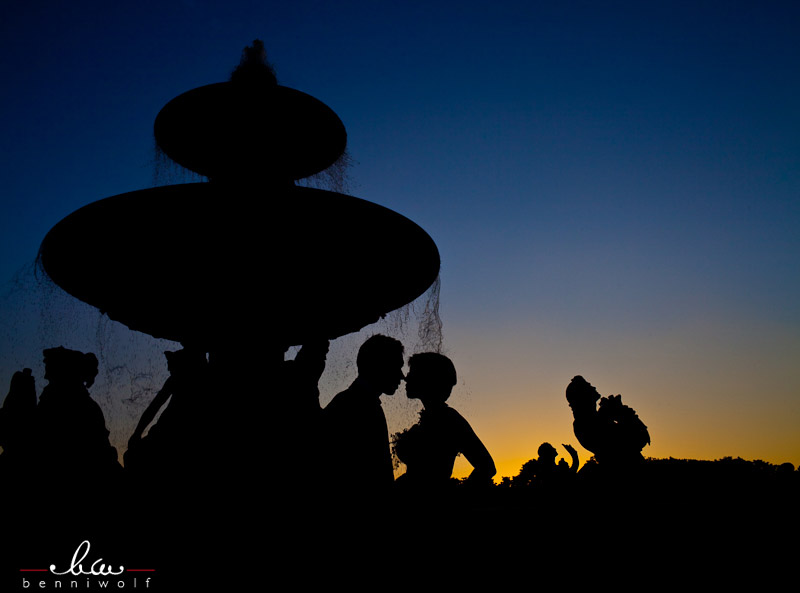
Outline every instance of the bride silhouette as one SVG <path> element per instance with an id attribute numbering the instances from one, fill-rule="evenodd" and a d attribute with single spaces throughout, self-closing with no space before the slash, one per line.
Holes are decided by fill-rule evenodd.
<path id="1" fill-rule="evenodd" d="M 395 436 L 394 449 L 399 460 L 406 464 L 408 471 L 399 479 L 404 485 L 415 488 L 432 489 L 444 487 L 450 482 L 456 456 L 462 453 L 474 468 L 467 481 L 472 483 L 488 482 L 496 473 L 495 465 L 489 452 L 466 420 L 446 403 L 457 380 L 455 367 L 450 359 L 438 353 L 429 352 L 413 355 L 409 361 L 409 371 L 406 377 L 406 397 L 420 400 L 424 406 L 418 423 L 407 430 Z"/>

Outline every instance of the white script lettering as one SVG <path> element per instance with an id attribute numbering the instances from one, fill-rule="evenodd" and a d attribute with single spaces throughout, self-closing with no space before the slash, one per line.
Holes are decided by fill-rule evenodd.
<path id="1" fill-rule="evenodd" d="M 85 575 L 105 576 L 112 575 L 116 576 L 124 572 L 124 567 L 120 566 L 118 572 L 114 572 L 111 566 L 106 567 L 101 558 L 92 563 L 88 573 L 84 570 L 81 564 L 88 554 L 90 548 L 90 544 L 88 540 L 84 540 L 75 551 L 70 568 L 62 572 L 57 572 L 55 564 L 50 564 L 50 570 L 53 574 L 61 576 L 67 574 L 71 574 L 76 576 Z"/>

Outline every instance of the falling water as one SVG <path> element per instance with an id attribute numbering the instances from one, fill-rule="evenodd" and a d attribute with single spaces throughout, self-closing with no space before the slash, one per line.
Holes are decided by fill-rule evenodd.
<path id="1" fill-rule="evenodd" d="M 180 165 L 168 157 L 158 144 L 154 138 L 153 148 L 154 154 L 152 161 L 153 165 L 152 187 L 185 183 L 207 182 L 207 178 Z"/>
<path id="2" fill-rule="evenodd" d="M 58 346 L 97 354 L 99 362 L 99 373 L 90 392 L 105 414 L 112 444 L 122 455 L 136 420 L 167 377 L 163 351 L 180 348 L 177 344 L 132 331 L 102 314 L 96 309 L 69 295 L 51 281 L 36 261 L 19 271 L 8 285 L 1 299 L 0 334 L 3 356 L 0 362 L 0 387 L 4 397 L 13 373 L 26 367 L 32 369 L 39 395 L 45 385 L 42 350 Z"/>

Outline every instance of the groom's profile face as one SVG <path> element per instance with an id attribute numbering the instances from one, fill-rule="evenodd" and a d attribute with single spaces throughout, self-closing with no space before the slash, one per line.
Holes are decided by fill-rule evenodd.
<path id="1" fill-rule="evenodd" d="M 402 354 L 398 353 L 396 355 L 386 359 L 376 371 L 375 376 L 382 393 L 388 395 L 394 395 L 404 377 L 403 372 L 404 360 Z"/>

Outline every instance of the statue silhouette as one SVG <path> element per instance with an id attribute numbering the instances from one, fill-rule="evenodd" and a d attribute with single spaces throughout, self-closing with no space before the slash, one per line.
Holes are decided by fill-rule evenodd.
<path id="1" fill-rule="evenodd" d="M 512 485 L 516 487 L 522 486 L 560 484 L 568 480 L 577 473 L 579 464 L 578 452 L 569 444 L 561 444 L 571 456 L 571 465 L 562 459 L 556 464 L 557 450 L 549 442 L 543 442 L 537 450 L 538 457 L 523 464 L 519 474 L 513 478 Z"/>
<path id="2" fill-rule="evenodd" d="M 311 341 L 301 347 L 293 360 L 284 360 L 280 369 L 280 380 L 283 393 L 281 397 L 286 408 L 292 409 L 294 414 L 303 419 L 318 418 L 322 409 L 319 402 L 319 393 L 318 382 L 325 369 L 327 355 L 329 348 L 329 339 L 320 339 L 315 341 Z"/>
<path id="3" fill-rule="evenodd" d="M 4 449 L 0 459 L 0 466 L 4 475 L 11 479 L 11 475 L 18 478 L 31 473 L 36 439 L 36 420 L 37 404 L 35 384 L 31 369 L 27 368 L 20 371 L 15 372 L 10 383 L 9 391 L 0 410 L 0 446 Z"/>
<path id="4" fill-rule="evenodd" d="M 107 485 L 107 480 L 118 478 L 121 472 L 116 449 L 109 444 L 109 434 L 101 408 L 91 397 L 88 390 L 93 384 L 98 371 L 98 361 L 96 355 L 67 349 L 62 346 L 44 350 L 45 378 L 48 382 L 41 394 L 37 408 L 40 442 L 40 464 L 46 467 L 49 477 L 67 479 L 72 483 L 90 487 L 102 484 Z"/>
<path id="5" fill-rule="evenodd" d="M 542 488 L 553 489 L 563 492 L 566 485 L 571 484 L 572 480 L 577 473 L 579 464 L 578 453 L 572 445 L 561 444 L 571 456 L 572 462 L 568 464 L 565 459 L 561 459 L 556 463 L 557 452 L 555 447 L 549 443 L 542 443 L 537 451 L 538 457 L 525 462 L 517 475 L 511 481 L 511 486 L 518 487 L 533 486 L 541 490 Z"/>
<path id="6" fill-rule="evenodd" d="M 488 451 L 469 424 L 458 412 L 446 403 L 457 380 L 456 370 L 451 360 L 442 354 L 431 352 L 413 355 L 409 361 L 409 372 L 406 378 L 406 397 L 420 400 L 424 406 L 418 423 L 395 437 L 394 449 L 397 456 L 407 467 L 407 471 L 399 480 L 404 487 L 429 490 L 445 488 L 450 481 L 456 456 L 462 453 L 474 468 L 467 481 L 473 484 L 481 483 L 488 484 L 497 471 Z"/>
<path id="7" fill-rule="evenodd" d="M 267 412 L 276 418 L 271 427 L 276 449 L 283 452 L 282 458 L 272 460 L 273 471 L 279 471 L 285 478 L 287 496 L 295 501 L 315 495 L 319 476 L 308 469 L 318 463 L 319 452 L 323 449 L 322 409 L 319 400 L 318 382 L 325 368 L 329 344 L 327 339 L 311 340 L 301 347 L 293 360 L 283 360 L 276 370 L 275 395 L 271 400 L 273 408 Z"/>
<path id="8" fill-rule="evenodd" d="M 208 363 L 204 352 L 191 348 L 185 348 L 178 351 L 165 351 L 165 356 L 170 374 L 161 389 L 145 410 L 128 443 L 128 449 L 124 455 L 125 465 L 133 473 L 148 472 L 158 474 L 162 477 L 176 475 L 195 466 L 200 457 L 192 454 L 192 449 L 209 432 L 210 408 Z M 164 411 L 145 437 L 143 433 L 151 424 L 160 410 L 166 405 Z"/>
<path id="9" fill-rule="evenodd" d="M 336 492 L 341 495 L 374 501 L 373 495 L 387 494 L 394 482 L 393 467 L 390 453 L 387 421 L 379 399 L 382 394 L 393 395 L 403 379 L 404 360 L 402 343 L 393 338 L 378 334 L 367 339 L 359 350 L 356 360 L 358 375 L 350 387 L 336 395 L 323 410 L 330 455 L 328 459 L 328 479 Z"/>
<path id="10" fill-rule="evenodd" d="M 559 474 L 564 475 L 574 474 L 577 473 L 579 466 L 579 458 L 575 448 L 568 444 L 562 444 L 562 445 L 570 455 L 571 459 L 571 463 L 567 463 L 566 459 L 560 459 L 557 465 L 557 470 Z"/>
<path id="11" fill-rule="evenodd" d="M 594 454 L 599 468 L 609 470 L 628 470 L 640 465 L 644 460 L 641 451 L 650 441 L 649 432 L 634 410 L 623 404 L 619 395 L 601 398 L 595 387 L 590 384 L 581 376 L 575 376 L 566 389 L 566 396 L 574 417 L 573 427 L 575 435 L 582 446 Z"/>

